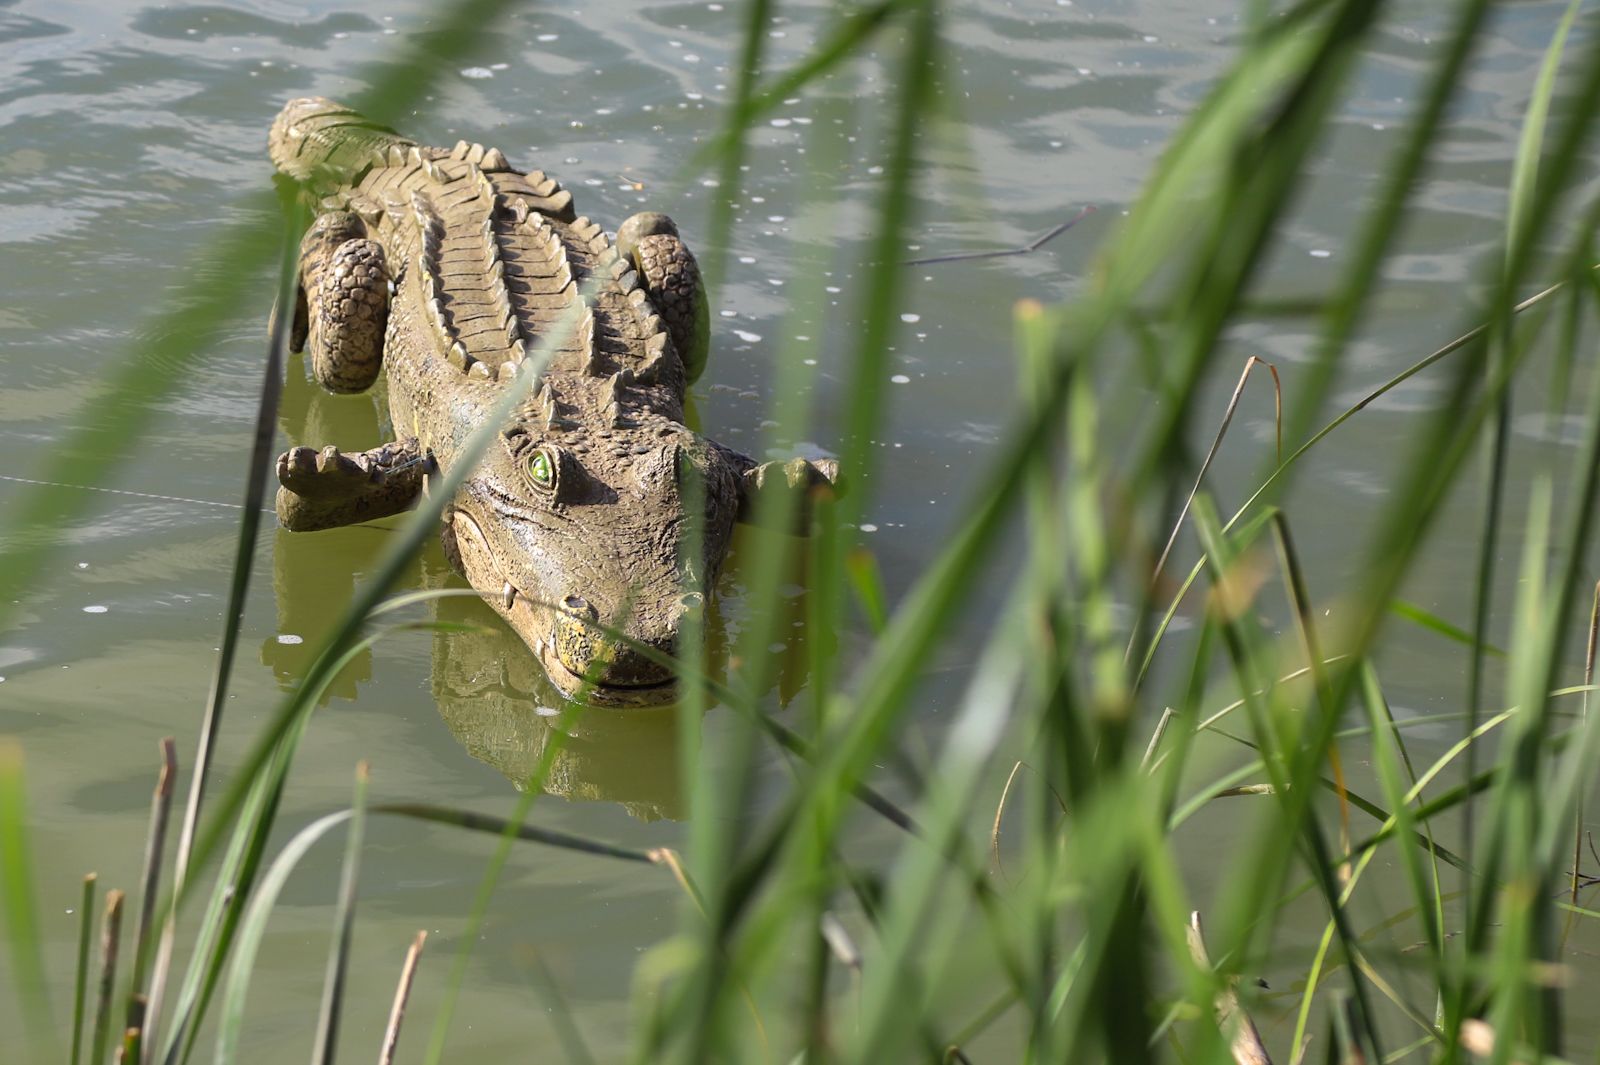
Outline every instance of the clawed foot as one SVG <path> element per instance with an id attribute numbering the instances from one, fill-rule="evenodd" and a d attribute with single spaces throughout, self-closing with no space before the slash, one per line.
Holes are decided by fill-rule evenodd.
<path id="1" fill-rule="evenodd" d="M 320 451 L 302 446 L 292 448 L 279 457 L 277 464 L 277 477 L 282 486 L 297 495 L 310 499 L 347 498 L 360 492 L 375 479 L 375 472 L 366 453 L 349 455 L 330 445 Z"/>
<path id="2" fill-rule="evenodd" d="M 318 451 L 308 447 L 294 447 L 279 457 L 276 471 L 281 486 L 277 494 L 276 510 L 282 525 L 294 531 L 307 531 L 361 522 L 398 513 L 414 505 L 431 460 L 424 457 L 413 439 L 351 455 L 331 446 Z"/>
<path id="3" fill-rule="evenodd" d="M 765 506 L 760 499 L 778 494 L 794 494 L 799 497 L 796 509 L 796 529 L 804 529 L 809 523 L 809 504 L 819 494 L 835 495 L 842 490 L 838 462 L 832 459 L 809 460 L 798 457 L 787 460 L 763 463 L 745 471 L 739 519 L 745 521 L 755 520 Z"/>

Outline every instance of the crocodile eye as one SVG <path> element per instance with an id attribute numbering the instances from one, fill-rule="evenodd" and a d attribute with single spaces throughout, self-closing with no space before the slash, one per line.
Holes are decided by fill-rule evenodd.
<path id="1" fill-rule="evenodd" d="M 556 483 L 556 464 L 550 453 L 543 448 L 534 452 L 529 458 L 527 468 L 529 476 L 535 486 L 546 491 L 553 491 Z"/>

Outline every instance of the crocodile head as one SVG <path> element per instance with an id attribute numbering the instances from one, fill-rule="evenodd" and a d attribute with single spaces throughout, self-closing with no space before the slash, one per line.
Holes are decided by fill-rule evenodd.
<path id="1" fill-rule="evenodd" d="M 726 553 L 738 505 L 739 469 L 731 456 L 672 419 L 646 412 L 596 425 L 586 418 L 570 421 L 553 414 L 548 392 L 543 414 L 527 410 L 509 427 L 454 498 L 446 540 L 465 576 L 535 652 L 553 683 L 565 694 L 603 705 L 652 705 L 673 700 L 673 672 L 626 641 L 674 656 L 685 617 L 700 608 Z M 703 523 L 691 519 L 689 499 L 703 499 Z M 565 383 L 569 395 L 590 385 L 581 379 Z"/>

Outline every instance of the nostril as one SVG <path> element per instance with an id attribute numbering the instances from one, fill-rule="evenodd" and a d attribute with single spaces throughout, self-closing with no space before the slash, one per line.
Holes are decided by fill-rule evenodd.
<path id="1" fill-rule="evenodd" d="M 587 614 L 592 612 L 589 603 L 582 596 L 568 595 L 562 601 L 563 608 L 568 612 L 574 614 Z"/>
<path id="2" fill-rule="evenodd" d="M 686 611 L 692 611 L 700 609 L 703 606 L 704 598 L 702 594 L 698 592 L 689 592 L 680 596 L 679 603 Z"/>

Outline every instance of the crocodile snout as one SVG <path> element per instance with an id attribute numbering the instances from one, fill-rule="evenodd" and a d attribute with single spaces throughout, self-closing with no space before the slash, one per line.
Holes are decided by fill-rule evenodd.
<path id="1" fill-rule="evenodd" d="M 554 650 L 563 667 L 576 676 L 586 678 L 597 686 L 613 688 L 642 688 L 666 684 L 673 679 L 672 670 L 611 635 L 600 626 L 595 608 L 580 595 L 568 595 L 561 602 L 554 633 Z M 639 641 L 670 658 L 676 651 L 676 633 Z"/>

